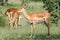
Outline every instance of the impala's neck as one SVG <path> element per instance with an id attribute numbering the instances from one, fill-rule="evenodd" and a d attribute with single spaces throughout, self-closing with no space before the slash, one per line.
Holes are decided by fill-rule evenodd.
<path id="1" fill-rule="evenodd" d="M 25 17 L 26 17 L 29 21 L 30 17 L 27 13 L 25 9 L 24 9 L 23 13 Z"/>

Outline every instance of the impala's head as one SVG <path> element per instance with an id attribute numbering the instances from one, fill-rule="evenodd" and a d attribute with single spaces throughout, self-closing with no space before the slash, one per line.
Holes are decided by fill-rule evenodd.
<path id="1" fill-rule="evenodd" d="M 20 10 L 20 12 L 25 12 L 25 5 L 23 5 Z"/>
<path id="2" fill-rule="evenodd" d="M 24 12 L 25 10 L 25 8 L 23 6 L 20 11 L 20 12 Z"/>

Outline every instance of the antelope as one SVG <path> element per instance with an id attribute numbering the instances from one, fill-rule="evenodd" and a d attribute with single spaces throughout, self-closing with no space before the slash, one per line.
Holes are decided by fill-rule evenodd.
<path id="1" fill-rule="evenodd" d="M 29 14 L 27 12 L 25 8 L 23 6 L 20 11 L 20 12 L 24 14 L 25 18 L 29 21 L 31 25 L 30 36 L 31 38 L 33 36 L 35 28 L 35 24 L 38 22 L 44 22 L 48 29 L 48 36 L 50 36 L 50 29 L 49 22 L 51 15 L 50 13 L 45 11 L 46 12 L 33 12 Z"/>
<path id="2" fill-rule="evenodd" d="M 16 26 L 17 29 L 19 19 L 20 13 L 17 11 L 20 9 L 14 8 L 9 8 L 11 9 L 7 9 L 7 10 L 4 14 L 3 16 L 5 17 L 7 16 L 11 17 L 9 19 L 10 30 L 11 29 L 13 28 L 13 24 L 17 25 Z"/>

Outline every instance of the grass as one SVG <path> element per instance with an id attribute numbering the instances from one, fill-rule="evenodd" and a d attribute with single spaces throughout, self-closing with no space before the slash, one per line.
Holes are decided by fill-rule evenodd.
<path id="1" fill-rule="evenodd" d="M 18 29 L 13 29 L 11 30 L 9 29 L 9 26 L 7 25 L 8 24 L 8 22 L 6 22 L 7 24 L 6 24 L 6 27 L 0 26 L 0 40 L 60 40 L 60 27 L 59 26 L 56 26 L 53 24 L 52 25 L 50 24 L 50 32 L 51 32 L 51 37 L 49 38 L 46 37 L 47 36 L 47 28 L 44 23 L 36 24 L 35 35 L 36 35 L 35 38 L 31 38 L 29 37 L 29 33 L 30 33 L 30 24 L 29 24 L 28 20 L 25 19 L 24 17 L 23 14 L 20 15 L 22 16 L 21 21 L 19 23 L 22 25 L 18 26 L 19 28 Z M 33 8 L 31 8 L 29 9 L 29 7 L 27 8 L 27 12 L 30 13 L 34 11 L 35 12 L 35 11 L 44 11 L 45 9 L 41 5 L 38 7 L 38 5 L 36 3 L 37 7 L 35 7 L 35 5 L 33 5 Z M 0 11 L 2 11 L 3 14 L 4 14 L 4 12 L 9 8 L 15 7 L 15 8 L 20 8 L 20 6 L 16 5 L 1 6 L 1 10 Z M 39 8 L 40 7 L 40 8 Z M 32 10 L 33 9 L 33 10 Z M 0 16 L 1 16 L 1 15 Z M 8 20 L 7 21 L 8 21 Z"/>
<path id="2" fill-rule="evenodd" d="M 21 27 L 20 25 L 18 29 L 13 29 L 11 30 L 7 27 L 1 27 L 0 30 L 0 39 L 3 40 L 46 40 L 50 39 L 55 40 L 60 39 L 60 30 L 59 29 L 60 27 L 52 26 L 50 28 L 51 33 L 51 37 L 49 38 L 45 37 L 47 36 L 47 27 L 43 24 L 36 24 L 35 35 L 37 36 L 35 38 L 31 38 L 29 37 L 30 29 L 30 25 L 28 23 L 24 22 L 23 21 L 24 24 L 21 23 Z"/>

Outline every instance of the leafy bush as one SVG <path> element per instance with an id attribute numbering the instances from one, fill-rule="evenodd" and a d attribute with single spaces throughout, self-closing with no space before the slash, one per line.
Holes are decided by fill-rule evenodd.
<path id="1" fill-rule="evenodd" d="M 45 5 L 44 8 L 45 6 L 46 10 L 48 10 L 51 14 L 52 17 L 51 18 L 52 23 L 56 23 L 57 24 L 60 18 L 59 14 L 60 16 L 60 8 L 59 10 L 60 5 L 58 4 L 60 4 L 60 0 L 42 0 Z"/>
<path id="2" fill-rule="evenodd" d="M 0 6 L 2 4 L 2 0 L 0 0 Z"/>

